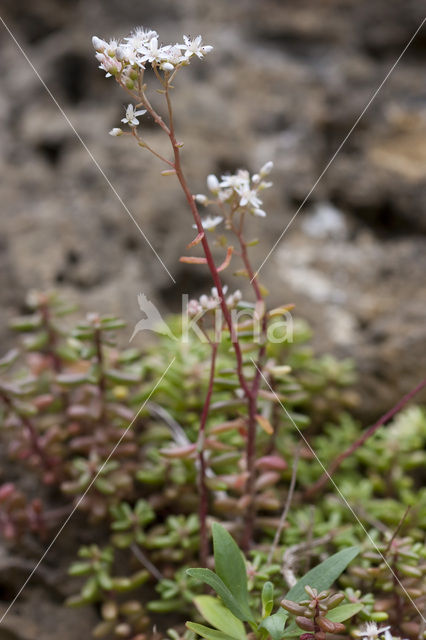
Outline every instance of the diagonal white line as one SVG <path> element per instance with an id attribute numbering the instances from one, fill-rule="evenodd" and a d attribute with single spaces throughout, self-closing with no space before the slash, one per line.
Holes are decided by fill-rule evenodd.
<path id="1" fill-rule="evenodd" d="M 335 489 L 346 506 L 362 529 L 365 534 L 391 573 L 394 577 L 412 605 L 417 611 L 424 622 L 426 621 L 422 613 L 417 606 L 408 593 L 396 574 L 394 572 L 386 559 L 383 555 L 357 515 L 338 486 L 330 475 L 320 459 L 302 432 L 298 427 L 293 419 L 273 389 L 253 358 L 251 358 L 252 362 L 270 390 L 274 395 L 290 421 L 296 429 L 322 469 L 329 479 Z"/>
<path id="2" fill-rule="evenodd" d="M 316 188 L 324 176 L 359 123 L 380 91 L 399 63 L 409 47 L 425 23 L 426 16 L 411 37 L 401 53 L 369 100 L 349 131 L 348 132 L 310 190 L 299 207 L 286 226 L 274 244 L 265 258 L 256 271 L 251 282 L 257 277 L 260 271 L 275 249 L 282 239 L 285 234 Z"/>
<path id="3" fill-rule="evenodd" d="M 79 498 L 71 512 L 63 523 L 53 539 L 48 546 L 17 593 L 0 619 L 0 624 L 2 623 L 21 594 L 61 534 L 85 497 L 106 465 L 109 461 L 127 433 L 132 426 L 142 410 L 148 402 L 174 362 L 176 357 L 173 358 L 137 412 L 128 426 L 123 432 L 120 438 L 110 453 L 97 472 L 84 492 Z"/>
<path id="4" fill-rule="evenodd" d="M 133 222 L 148 245 L 171 279 L 176 285 L 176 281 L 157 252 L 133 215 L 124 202 L 121 197 L 88 147 L 51 91 L 12 32 L 1 16 L 0 17 L 1 22 L 32 69 L 46 91 L 56 106 L 91 159 L 126 212 Z"/>

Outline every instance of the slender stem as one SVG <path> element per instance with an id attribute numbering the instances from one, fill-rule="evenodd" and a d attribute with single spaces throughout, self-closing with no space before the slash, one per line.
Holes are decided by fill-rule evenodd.
<path id="1" fill-rule="evenodd" d="M 54 369 L 56 372 L 60 372 L 62 368 L 61 361 L 57 354 L 55 350 L 57 339 L 56 333 L 51 323 L 50 312 L 47 301 L 41 304 L 40 309 L 44 327 L 46 331 L 48 339 L 47 344 L 48 354 L 52 360 Z"/>
<path id="2" fill-rule="evenodd" d="M 241 248 L 241 257 L 246 270 L 255 293 L 256 299 L 260 306 L 263 313 L 262 318 L 260 341 L 260 346 L 255 374 L 251 389 L 252 395 L 252 399 L 249 403 L 248 430 L 246 455 L 248 475 L 245 490 L 246 495 L 250 498 L 247 510 L 245 516 L 245 523 L 243 543 L 243 548 L 248 549 L 251 544 L 256 514 L 255 503 L 255 492 L 256 470 L 255 466 L 256 458 L 256 417 L 257 401 L 260 385 L 262 365 L 266 350 L 266 340 L 267 318 L 263 308 L 264 302 L 257 277 L 253 272 L 247 250 L 247 245 L 243 236 L 244 211 L 240 217 L 240 223 L 238 228 L 231 223 L 233 231 L 237 237 Z"/>
<path id="3" fill-rule="evenodd" d="M 208 535 L 207 526 L 208 504 L 208 491 L 206 482 L 207 472 L 206 458 L 204 449 L 206 432 L 206 425 L 213 389 L 217 351 L 218 347 L 218 343 L 211 343 L 211 361 L 208 388 L 201 416 L 198 440 L 199 476 L 199 489 L 200 493 L 199 508 L 200 532 L 200 562 L 202 567 L 207 566 L 208 548 Z"/>
<path id="4" fill-rule="evenodd" d="M 95 328 L 94 336 L 96 355 L 96 361 L 99 369 L 98 374 L 98 385 L 100 404 L 101 402 L 100 420 L 104 417 L 105 407 L 105 399 L 104 397 L 105 393 L 106 381 L 104 371 L 104 362 L 102 346 L 102 342 L 101 331 L 99 328 Z"/>
<path id="5" fill-rule="evenodd" d="M 292 475 L 284 509 L 281 515 L 279 524 L 276 530 L 275 536 L 268 555 L 267 564 L 269 565 L 272 560 L 280 539 L 292 501 L 293 496 L 296 483 L 298 463 L 299 461 L 301 447 L 299 446 L 296 450 L 293 461 Z"/>
<path id="6" fill-rule="evenodd" d="M 323 473 L 315 484 L 310 487 L 305 493 L 305 497 L 310 497 L 317 492 L 322 489 L 332 475 L 340 466 L 345 459 L 351 455 L 371 437 L 377 430 L 391 419 L 419 392 L 426 387 L 426 378 L 412 390 L 401 398 L 397 404 L 386 413 L 375 423 L 371 426 L 354 442 L 332 462 L 326 472 Z"/>
<path id="7" fill-rule="evenodd" d="M 31 420 L 26 416 L 19 413 L 14 406 L 13 402 L 5 393 L 0 393 L 1 397 L 6 406 L 18 416 L 28 435 L 30 440 L 33 451 L 39 458 L 46 471 L 50 471 L 54 466 L 53 462 L 46 454 L 40 445 L 39 440 L 39 436 Z"/>

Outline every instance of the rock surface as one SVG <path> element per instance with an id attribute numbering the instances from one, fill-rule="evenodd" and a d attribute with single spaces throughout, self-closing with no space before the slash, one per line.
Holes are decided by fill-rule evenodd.
<path id="1" fill-rule="evenodd" d="M 205 191 L 204 176 L 246 166 L 253 172 L 268 159 L 274 160 L 274 189 L 265 194 L 267 221 L 253 221 L 253 234 L 261 239 L 253 253 L 255 267 L 262 262 L 290 222 L 290 226 L 262 268 L 261 275 L 271 293 L 270 304 L 297 302 L 297 313 L 312 322 L 317 349 L 354 357 L 360 371 L 361 416 L 367 421 L 389 408 L 424 376 L 426 353 L 425 307 L 426 233 L 426 27 L 422 28 L 383 86 L 379 88 L 423 19 L 422 4 L 413 0 L 362 2 L 358 0 L 261 0 L 214 0 L 146 0 L 141 4 L 129 0 L 39 1 L 23 8 L 13 0 L 2 0 L 3 19 L 30 60 L 32 68 L 4 26 L 0 24 L 0 66 L 3 89 L 0 96 L 0 158 L 2 217 L 0 243 L 0 338 L 5 347 L 10 338 L 6 320 L 21 308 L 28 289 L 59 287 L 85 309 L 119 313 L 132 324 L 138 319 L 137 293 L 142 291 L 164 311 L 177 311 L 181 292 L 202 293 L 210 284 L 202 267 L 189 269 L 177 262 L 193 232 L 185 203 L 173 178 L 160 177 L 161 164 L 125 140 L 112 138 L 107 133 L 121 119 L 125 97 L 97 68 L 90 42 L 93 33 L 103 37 L 125 34 L 137 23 L 157 28 L 165 42 L 200 32 L 216 49 L 205 63 L 193 63 L 178 79 L 174 98 L 177 128 L 184 143 L 184 164 L 194 193 Z M 167 142 L 148 121 L 147 140 L 167 154 Z M 130 211 L 178 284 L 174 284 L 130 218 Z M 6 637 L 34 637 L 13 629 Z"/>
<path id="2" fill-rule="evenodd" d="M 274 189 L 265 197 L 269 215 L 265 222 L 253 221 L 253 232 L 262 240 L 254 253 L 254 264 L 260 264 L 291 221 L 290 226 L 261 270 L 271 292 L 271 303 L 297 300 L 299 312 L 316 326 L 318 346 L 353 355 L 361 368 L 366 417 L 381 412 L 421 376 L 420 363 L 426 352 L 422 307 L 426 293 L 424 274 L 426 167 L 426 91 L 425 87 L 426 29 L 421 29 L 381 89 L 381 85 L 422 21 L 421 6 L 415 1 L 360 3 L 356 0 L 330 0 L 324 3 L 273 0 L 205 3 L 200 0 L 143 2 L 91 0 L 83 3 L 44 0 L 22 12 L 12 0 L 4 0 L 4 20 L 31 61 L 32 68 L 3 25 L 0 63 L 4 88 L 0 102 L 0 162 L 3 212 L 0 252 L 1 339 L 6 342 L 7 318 L 22 305 L 27 289 L 58 287 L 79 301 L 83 308 L 120 313 L 132 325 L 137 318 L 136 294 L 141 290 L 165 310 L 178 310 L 181 291 L 201 292 L 210 285 L 204 269 L 191 269 L 177 262 L 192 233 L 189 215 L 174 179 L 160 177 L 161 163 L 124 140 L 109 137 L 106 132 L 120 121 L 125 97 L 96 67 L 90 42 L 91 35 L 125 34 L 137 23 L 156 27 L 165 41 L 200 32 L 216 47 L 206 63 L 194 63 L 180 76 L 174 98 L 177 128 L 185 143 L 184 162 L 194 192 L 203 192 L 205 175 L 246 166 L 253 171 L 268 159 L 274 159 Z M 303 222 L 321 209 L 336 209 L 347 232 L 336 236 L 311 233 Z M 167 154 L 167 142 L 148 120 L 148 141 Z M 176 286 L 131 219 L 132 215 L 177 282 Z M 40 76 L 60 106 L 61 111 L 41 83 Z M 339 323 L 330 332 L 330 317 Z"/>

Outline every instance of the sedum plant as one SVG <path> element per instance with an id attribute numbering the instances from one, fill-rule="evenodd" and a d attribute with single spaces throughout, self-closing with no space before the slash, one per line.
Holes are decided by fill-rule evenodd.
<path id="1" fill-rule="evenodd" d="M 210 272 L 212 288 L 198 299 L 188 299 L 185 318 L 171 318 L 162 329 L 155 345 L 121 349 L 119 334 L 126 327 L 123 319 L 91 313 L 74 326 L 70 308 L 56 294 L 32 292 L 27 301 L 31 312 L 11 323 L 23 335 L 22 348 L 10 351 L 0 362 L 0 434 L 9 456 L 37 475 L 39 496 L 27 495 L 16 482 L 0 486 L 0 530 L 11 546 L 35 535 L 46 541 L 60 521 L 78 509 L 85 513 L 94 542 L 80 547 L 69 570 L 78 592 L 67 600 L 70 606 L 97 605 L 101 619 L 94 631 L 95 637 L 158 640 L 163 633 L 172 640 L 193 640 L 196 634 L 209 640 L 284 639 L 320 640 L 345 635 L 392 640 L 394 633 L 415 640 L 422 635 L 421 609 L 424 605 L 424 547 L 421 536 L 425 521 L 425 493 L 421 483 L 426 435 L 425 411 L 415 406 L 398 415 L 390 427 L 382 429 L 426 383 L 422 383 L 365 432 L 348 412 L 355 407 L 353 364 L 326 355 L 316 358 L 307 345 L 310 328 L 290 315 L 291 303 L 270 310 L 266 305 L 267 291 L 250 263 L 251 218 L 265 218 L 262 193 L 271 186 L 272 161 L 267 162 L 254 174 L 245 169 L 207 179 L 207 194 L 192 194 L 182 166 L 182 144 L 175 128 L 172 97 L 178 74 L 196 58 L 202 59 L 213 49 L 199 37 L 170 45 L 160 45 L 157 32 L 139 28 L 120 41 L 92 38 L 100 68 L 131 98 L 121 122 L 109 134 L 129 139 L 164 166 L 163 175 L 175 177 L 184 194 L 193 222 L 188 222 L 189 242 L 180 261 Z M 170 155 L 164 155 L 147 143 L 143 126 L 149 117 L 170 141 Z M 222 274 L 231 268 L 237 278 L 246 278 L 250 293 L 248 301 L 238 288 L 229 293 Z M 331 474 L 353 507 L 357 522 L 327 484 Z M 164 103 L 154 107 L 154 88 Z M 175 627 L 167 630 L 169 613 L 174 615 Z M 393 628 L 375 626 L 386 619 Z M 148 301 L 140 294 L 140 308 Z"/>

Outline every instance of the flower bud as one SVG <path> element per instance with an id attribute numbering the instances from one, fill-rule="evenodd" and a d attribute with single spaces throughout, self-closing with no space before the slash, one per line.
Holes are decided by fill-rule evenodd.
<path id="1" fill-rule="evenodd" d="M 104 52 L 106 47 L 107 47 L 107 43 L 103 40 L 93 35 L 92 40 L 92 44 L 95 50 L 102 53 Z"/>
<path id="2" fill-rule="evenodd" d="M 205 205 L 207 204 L 208 200 L 206 196 L 202 194 L 196 194 L 194 197 L 195 201 L 200 204 Z"/>
<path id="3" fill-rule="evenodd" d="M 259 173 L 261 177 L 264 177 L 270 173 L 273 167 L 273 163 L 272 161 L 268 161 L 261 168 Z"/>
<path id="4" fill-rule="evenodd" d="M 120 128 L 114 128 L 109 131 L 109 135 L 116 137 L 122 135 L 123 133 L 122 129 Z"/>
<path id="5" fill-rule="evenodd" d="M 208 188 L 212 193 L 217 194 L 219 190 L 219 182 L 217 178 L 214 174 L 210 174 L 207 178 L 207 184 Z"/>

